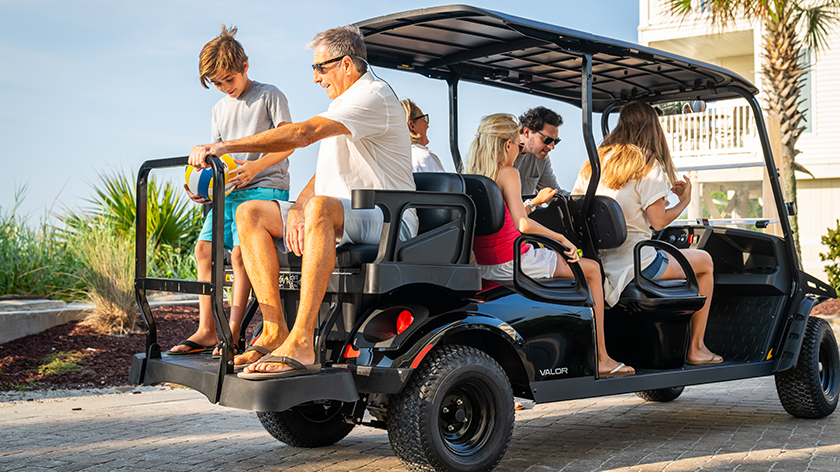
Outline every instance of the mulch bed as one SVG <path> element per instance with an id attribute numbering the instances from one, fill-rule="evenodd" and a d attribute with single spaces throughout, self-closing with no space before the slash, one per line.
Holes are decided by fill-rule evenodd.
<path id="1" fill-rule="evenodd" d="M 81 326 L 75 321 L 43 332 L 0 344 L 0 390 L 24 390 L 58 388 L 97 388 L 128 385 L 128 376 L 133 354 L 145 352 L 145 329 L 141 318 L 138 332 L 126 335 L 98 335 L 90 328 Z M 198 306 L 172 305 L 152 309 L 157 328 L 158 342 L 162 350 L 166 350 L 194 333 L 198 325 Z M 46 375 L 39 374 L 38 370 L 48 355 L 60 352 L 71 353 L 83 356 L 79 363 L 81 370 L 62 374 Z M 259 310 L 251 324 L 252 327 L 262 319 Z M 225 306 L 225 312 L 229 317 L 229 307 Z"/>
<path id="2" fill-rule="evenodd" d="M 141 330 L 137 333 L 120 336 L 98 335 L 91 329 L 73 322 L 0 345 L 0 391 L 11 390 L 26 390 L 56 388 L 70 389 L 81 388 L 95 388 L 128 385 L 128 375 L 133 354 L 145 351 L 145 333 L 140 321 Z M 172 305 L 153 309 L 153 314 L 158 327 L 158 343 L 164 351 L 194 333 L 198 324 L 198 306 Z M 73 353 L 85 356 L 79 363 L 83 370 L 53 375 L 40 375 L 37 370 L 47 356 L 59 352 Z M 812 314 L 822 316 L 840 316 L 840 299 L 832 299 L 821 304 L 812 309 Z M 258 311 L 249 331 L 262 319 Z M 229 308 L 225 307 L 226 315 L 229 316 Z"/>

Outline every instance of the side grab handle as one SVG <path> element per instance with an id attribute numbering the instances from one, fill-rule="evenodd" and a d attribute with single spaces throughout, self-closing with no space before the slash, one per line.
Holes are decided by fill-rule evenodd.
<path id="1" fill-rule="evenodd" d="M 647 240 L 637 243 L 634 249 L 634 268 L 635 284 L 637 288 L 643 292 L 656 297 L 663 298 L 674 297 L 699 296 L 699 285 L 695 273 L 687 259 L 675 246 L 660 240 Z M 681 267 L 686 276 L 684 283 L 680 284 L 665 286 L 658 283 L 647 278 L 642 275 L 641 260 L 641 252 L 642 248 L 647 246 L 653 247 L 667 252 Z"/>
<path id="2" fill-rule="evenodd" d="M 582 269 L 578 263 L 568 263 L 574 275 L 574 281 L 570 286 L 567 281 L 560 279 L 545 279 L 545 283 L 538 282 L 523 273 L 521 266 L 521 246 L 523 242 L 533 241 L 555 251 L 568 262 L 568 259 L 564 252 L 568 250 L 564 245 L 553 239 L 546 236 L 534 234 L 523 234 L 514 241 L 514 258 L 513 281 L 516 288 L 522 291 L 534 299 L 545 302 L 554 302 L 561 301 L 565 303 L 576 304 L 587 306 L 594 306 L 586 279 Z"/>

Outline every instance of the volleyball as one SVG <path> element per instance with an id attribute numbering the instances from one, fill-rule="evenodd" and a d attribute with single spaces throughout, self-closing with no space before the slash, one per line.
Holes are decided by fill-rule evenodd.
<path id="1" fill-rule="evenodd" d="M 198 169 L 192 166 L 186 166 L 185 173 L 186 184 L 191 192 L 201 197 L 212 200 L 213 192 L 213 173 L 212 168 Z M 227 172 L 238 167 L 233 159 L 229 154 L 220 156 L 224 166 L 225 180 L 225 197 L 235 189 L 234 185 L 228 183 L 230 177 Z"/>

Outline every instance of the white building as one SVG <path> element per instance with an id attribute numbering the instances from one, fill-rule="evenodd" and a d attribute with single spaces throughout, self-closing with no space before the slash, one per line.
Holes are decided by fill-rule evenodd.
<path id="1" fill-rule="evenodd" d="M 797 148 L 802 152 L 796 159 L 817 177 L 797 173 L 799 230 L 803 267 L 806 272 L 825 280 L 824 265 L 818 255 L 828 251 L 819 241 L 829 227 L 834 228 L 840 216 L 840 30 L 835 29 L 828 40 L 828 50 L 821 52 L 817 61 L 809 54 L 811 68 L 802 97 L 807 99 L 806 130 L 797 142 Z M 684 19 L 669 15 L 667 0 L 640 0 L 639 43 L 730 69 L 761 87 L 761 25 L 741 20 L 734 26 L 721 31 L 710 26 L 706 18 L 700 17 Z M 671 148 L 678 168 L 697 168 L 699 164 L 751 163 L 761 161 L 760 146 L 756 140 L 748 108 L 736 105 L 716 104 L 704 113 L 663 117 L 663 123 L 671 141 Z M 760 199 L 762 194 L 761 171 L 756 167 L 754 172 L 742 170 L 740 176 L 731 170 L 694 172 L 694 177 L 707 185 L 698 185 L 689 212 L 690 219 L 698 215 L 702 201 L 713 207 L 709 190 L 729 190 L 730 204 L 721 217 L 748 217 L 750 199 Z"/>

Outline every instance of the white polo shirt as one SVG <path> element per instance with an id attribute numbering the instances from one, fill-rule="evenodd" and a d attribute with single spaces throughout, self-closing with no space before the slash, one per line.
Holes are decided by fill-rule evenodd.
<path id="1" fill-rule="evenodd" d="M 356 189 L 416 190 L 412 170 L 410 137 L 403 109 L 394 93 L 386 83 L 374 79 L 368 71 L 343 93 L 332 101 L 327 111 L 319 115 L 344 125 L 351 133 L 321 140 L 316 170 L 315 194 L 351 199 L 351 190 Z M 413 209 L 405 213 L 404 220 L 416 233 L 419 221 Z"/>

